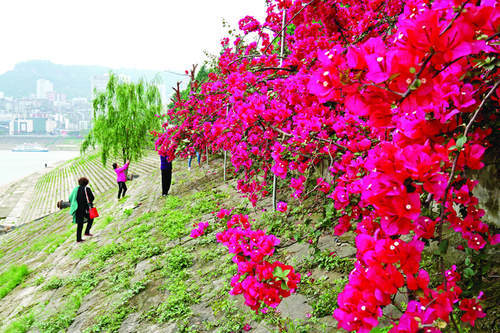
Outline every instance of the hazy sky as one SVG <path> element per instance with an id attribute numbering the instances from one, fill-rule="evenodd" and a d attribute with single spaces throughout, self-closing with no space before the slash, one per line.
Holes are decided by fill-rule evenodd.
<path id="1" fill-rule="evenodd" d="M 101 65 L 115 68 L 126 67 L 146 69 L 183 71 L 203 59 L 203 49 L 215 54 L 219 49 L 220 39 L 227 34 L 222 27 L 223 17 L 236 28 L 238 20 L 246 15 L 251 15 L 260 20 L 265 16 L 265 0 L 77 0 L 0 0 L 0 73 L 12 69 L 16 63 L 28 60 L 41 59 L 60 64 L 87 65 Z"/>

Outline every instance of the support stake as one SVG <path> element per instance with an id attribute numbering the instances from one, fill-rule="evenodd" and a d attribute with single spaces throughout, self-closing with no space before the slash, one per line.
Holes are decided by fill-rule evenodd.
<path id="1" fill-rule="evenodd" d="M 286 15 L 286 11 L 284 8 L 283 12 L 282 25 L 282 30 L 281 35 L 282 33 L 280 44 L 280 67 L 282 66 L 283 60 L 284 49 L 285 31 Z M 277 178 L 275 174 L 273 174 L 273 183 L 272 196 L 272 200 L 273 210 L 275 211 L 277 210 L 276 195 L 276 188 Z"/>

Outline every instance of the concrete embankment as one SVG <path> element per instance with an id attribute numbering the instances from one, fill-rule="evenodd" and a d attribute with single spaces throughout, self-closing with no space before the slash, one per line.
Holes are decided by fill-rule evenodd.
<path id="1" fill-rule="evenodd" d="M 25 223 L 58 211 L 56 204 L 58 200 L 67 200 L 71 191 L 77 184 L 78 178 L 84 176 L 89 178 L 91 187 L 97 195 L 115 186 L 115 174 L 110 166 L 103 166 L 96 154 L 85 157 L 63 162 L 35 173 L 20 180 L 11 183 L 0 189 L 0 234 Z M 149 173 L 158 166 L 157 156 L 152 154 L 138 163 L 131 165 L 130 174 Z"/>

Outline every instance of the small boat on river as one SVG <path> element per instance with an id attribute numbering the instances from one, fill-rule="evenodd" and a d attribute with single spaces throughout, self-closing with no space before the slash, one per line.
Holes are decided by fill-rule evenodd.
<path id="1" fill-rule="evenodd" d="M 11 152 L 47 152 L 50 151 L 46 148 L 41 146 L 41 145 L 34 143 L 24 143 L 24 144 L 17 146 L 11 150 L 13 151 Z"/>

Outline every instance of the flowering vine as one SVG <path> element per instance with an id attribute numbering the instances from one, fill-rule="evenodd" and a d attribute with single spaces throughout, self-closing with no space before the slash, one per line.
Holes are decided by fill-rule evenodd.
<path id="1" fill-rule="evenodd" d="M 385 307 L 392 303 L 397 291 L 408 291 L 413 297 L 399 319 L 395 317 L 392 332 L 437 332 L 450 323 L 459 330 L 452 310 L 461 310 L 461 320 L 472 325 L 485 314 L 478 298 L 464 298 L 458 283 L 462 277 L 455 267 L 446 267 L 442 256 L 439 263 L 442 283 L 436 286 L 429 284 L 429 273 L 421 265 L 422 252 L 430 241 L 446 244 L 444 231 L 457 232 L 470 248 L 477 251 L 498 242 L 499 236 L 491 233 L 473 191 L 478 182 L 467 178 L 466 170 L 479 170 L 484 166 L 482 159 L 493 133 L 491 124 L 498 118 L 499 70 L 495 58 L 499 48 L 500 9 L 496 1 L 443 0 L 427 1 L 373 0 L 357 1 L 311 0 L 271 0 L 264 23 L 247 16 L 240 23 L 241 35 L 234 40 L 224 39 L 217 66 L 206 82 L 193 81 L 188 99 L 178 98 L 173 108 L 168 111 L 169 126 L 164 133 L 158 134 L 157 150 L 171 158 L 187 156 L 195 151 L 229 152 L 238 181 L 236 186 L 254 204 L 267 194 L 272 175 L 290 186 L 292 196 L 299 199 L 312 195 L 327 196 L 341 214 L 334 227 L 337 236 L 353 229 L 356 234 L 357 261 L 334 314 L 341 327 L 349 331 L 368 332 L 377 325 Z M 233 293 L 244 293 L 246 304 L 255 310 L 263 304 L 274 306 L 294 288 L 298 279 L 292 267 L 263 260 L 273 254 L 277 239 L 258 231 L 253 231 L 245 218 L 232 216 L 226 230 L 217 237 L 234 254 L 239 273 L 232 279 Z M 277 40 L 283 38 L 284 34 L 285 56 L 280 59 Z M 327 176 L 314 173 L 325 161 L 328 165 Z M 256 253 L 250 252 L 253 242 L 265 245 Z M 288 287 L 280 289 L 280 281 Z"/>

